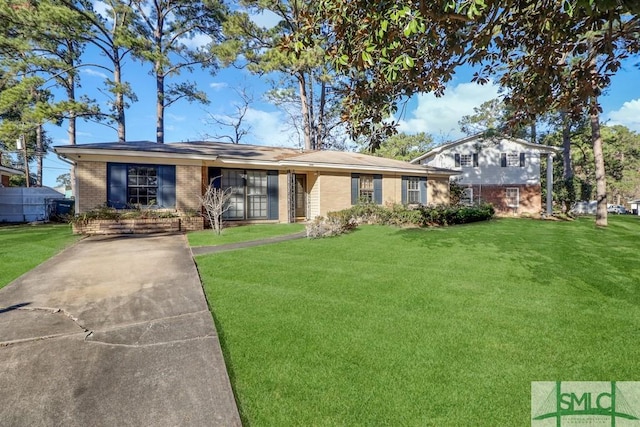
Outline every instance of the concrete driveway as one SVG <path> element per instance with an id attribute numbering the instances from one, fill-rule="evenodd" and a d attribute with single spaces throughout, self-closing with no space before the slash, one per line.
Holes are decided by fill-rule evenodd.
<path id="1" fill-rule="evenodd" d="M 18 279 L 0 291 L 0 425 L 12 426 L 240 426 L 240 421 L 211 315 L 208 310 L 195 265 L 183 235 L 154 235 L 156 236 L 96 237 L 84 239 Z"/>

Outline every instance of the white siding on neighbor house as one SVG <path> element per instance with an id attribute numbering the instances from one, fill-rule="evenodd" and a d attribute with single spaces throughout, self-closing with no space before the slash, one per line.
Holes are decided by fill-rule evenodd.
<path id="1" fill-rule="evenodd" d="M 540 184 L 540 153 L 533 148 L 505 139 L 497 141 L 487 140 L 474 140 L 454 146 L 426 158 L 420 162 L 425 165 L 462 171 L 461 175 L 451 179 L 459 179 L 459 184 L 476 185 L 480 184 L 493 185 L 526 185 Z M 515 166 L 501 167 L 501 153 L 525 153 L 525 167 Z M 478 152 L 478 167 L 469 166 L 461 167 L 455 167 L 455 154 L 472 154 Z"/>

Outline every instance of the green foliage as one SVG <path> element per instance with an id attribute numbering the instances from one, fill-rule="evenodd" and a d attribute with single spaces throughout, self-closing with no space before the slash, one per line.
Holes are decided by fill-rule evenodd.
<path id="1" fill-rule="evenodd" d="M 420 225 L 425 226 L 430 226 L 437 225 L 442 226 L 471 223 L 481 221 L 486 221 L 492 219 L 495 213 L 493 206 L 485 203 L 478 206 L 449 206 L 441 205 L 420 207 L 422 221 Z"/>
<path id="2" fill-rule="evenodd" d="M 372 152 L 375 156 L 407 161 L 409 161 L 423 154 L 433 148 L 435 144 L 432 136 L 422 132 L 412 135 L 401 133 L 390 136 L 383 141 L 378 148 Z M 363 148 L 369 152 L 376 147 L 367 146 Z"/>

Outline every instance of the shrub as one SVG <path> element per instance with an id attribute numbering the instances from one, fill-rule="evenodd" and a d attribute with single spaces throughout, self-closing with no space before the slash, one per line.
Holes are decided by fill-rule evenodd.
<path id="1" fill-rule="evenodd" d="M 442 205 L 421 207 L 420 212 L 422 217 L 421 226 L 442 225 L 448 225 L 461 224 L 487 220 L 493 218 L 495 211 L 491 204 L 482 204 L 478 206 L 446 206 Z"/>
<path id="2" fill-rule="evenodd" d="M 180 216 L 176 212 L 172 211 L 135 207 L 129 210 L 119 210 L 103 205 L 94 209 L 75 216 L 70 219 L 70 222 L 75 223 L 85 223 L 91 220 L 113 220 L 118 221 L 122 219 L 139 219 L 162 218 L 171 218 Z"/>
<path id="3" fill-rule="evenodd" d="M 306 226 L 306 233 L 308 238 L 319 238 L 335 236 L 343 234 L 357 227 L 357 222 L 344 211 L 340 211 L 338 212 L 329 212 L 326 217 L 318 217 Z"/>

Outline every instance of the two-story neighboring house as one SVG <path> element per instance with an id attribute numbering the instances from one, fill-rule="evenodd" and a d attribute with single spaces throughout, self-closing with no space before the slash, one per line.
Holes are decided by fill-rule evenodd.
<path id="1" fill-rule="evenodd" d="M 451 178 L 464 188 L 463 202 L 470 203 L 487 202 L 493 204 L 498 214 L 539 214 L 542 210 L 541 171 L 541 155 L 547 155 L 549 159 L 561 152 L 559 148 L 530 143 L 524 140 L 498 136 L 484 136 L 484 134 L 478 134 L 440 145 L 410 162 L 413 163 L 448 169 L 459 170 L 462 174 Z M 549 186 L 553 183 L 552 168 L 546 170 Z M 551 197 L 547 197 L 546 210 L 551 214 Z M 549 189 L 548 196 L 553 193 Z"/>

